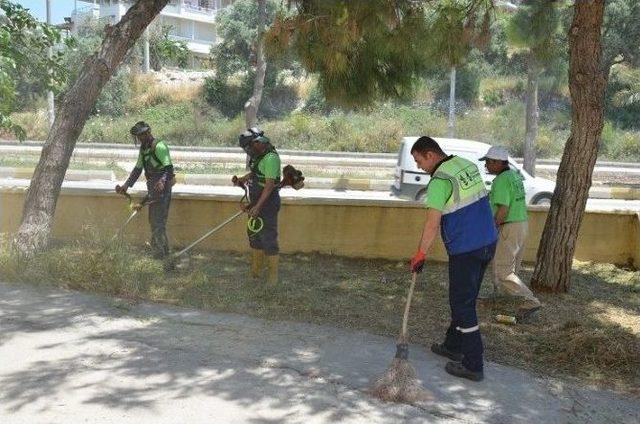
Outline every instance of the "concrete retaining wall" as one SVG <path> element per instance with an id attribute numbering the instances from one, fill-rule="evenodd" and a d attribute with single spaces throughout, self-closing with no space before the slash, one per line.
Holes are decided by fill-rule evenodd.
<path id="1" fill-rule="evenodd" d="M 425 210 L 412 204 L 388 204 L 376 201 L 353 200 L 284 198 L 280 221 L 280 239 L 282 252 L 319 252 L 347 256 L 405 260 L 414 253 L 423 226 Z M 576 251 L 576 259 L 588 261 L 616 263 L 640 263 L 640 216 L 634 213 L 587 212 L 584 218 Z M 111 236 L 128 215 L 125 202 L 113 194 L 97 190 L 83 189 L 63 190 L 57 208 L 54 237 L 62 239 L 72 239 L 87 231 L 95 231 L 106 236 Z M 239 196 L 203 196 L 175 194 L 168 224 L 169 237 L 173 246 L 187 244 L 237 211 Z M 240 218 L 204 242 L 199 249 L 248 251 L 244 219 Z M 0 232 L 16 231 L 20 221 L 25 189 L 6 189 L 0 189 Z M 526 247 L 525 261 L 534 261 L 546 214 L 543 207 L 531 207 L 530 212 L 530 236 Z M 141 243 L 148 239 L 147 209 L 128 226 L 126 237 L 130 242 Z M 447 260 L 443 245 L 439 241 L 431 257 L 438 260 Z"/>

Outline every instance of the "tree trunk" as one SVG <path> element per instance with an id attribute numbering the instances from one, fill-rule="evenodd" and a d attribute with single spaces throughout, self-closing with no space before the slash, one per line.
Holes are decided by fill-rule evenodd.
<path id="1" fill-rule="evenodd" d="M 570 285 L 570 273 L 577 238 L 587 200 L 603 124 L 603 109 L 607 72 L 602 63 L 601 30 L 604 8 L 604 0 L 583 0 L 575 3 L 573 20 L 569 33 L 570 60 L 569 81 L 572 103 L 572 122 L 571 131 L 558 170 L 556 186 L 539 247 L 536 266 L 532 278 L 532 287 L 538 291 L 557 292 L 567 292 Z"/>
<path id="2" fill-rule="evenodd" d="M 525 123 L 526 127 L 524 146 L 524 160 L 523 167 L 530 175 L 535 176 L 535 162 L 536 158 L 535 143 L 538 132 L 539 115 L 538 98 L 538 92 L 539 68 L 533 54 L 529 52 L 527 71 L 526 113 Z"/>
<path id="3" fill-rule="evenodd" d="M 21 225 L 14 239 L 14 248 L 27 257 L 45 249 L 48 243 L 53 222 L 57 200 L 74 147 L 100 92 L 144 30 L 166 4 L 169 0 L 138 0 L 118 23 L 105 29 L 105 36 L 99 51 L 86 60 L 78 77 L 66 94 L 42 150 L 41 156 L 26 196 Z"/>
<path id="4" fill-rule="evenodd" d="M 255 126 L 257 122 L 257 114 L 262 98 L 264 86 L 264 82 L 266 71 L 266 62 L 264 52 L 264 36 L 266 20 L 266 0 L 257 0 L 258 6 L 258 21 L 257 36 L 256 59 L 256 74 L 254 82 L 253 93 L 250 99 L 244 104 L 246 127 L 250 128 Z"/>
<path id="5" fill-rule="evenodd" d="M 455 112 L 456 90 L 456 67 L 451 67 L 450 74 L 450 88 L 449 107 L 448 130 L 448 137 L 455 137 Z"/>

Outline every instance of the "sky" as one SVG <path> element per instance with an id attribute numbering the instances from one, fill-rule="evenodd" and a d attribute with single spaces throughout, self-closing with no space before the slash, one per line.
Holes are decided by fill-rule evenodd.
<path id="1" fill-rule="evenodd" d="M 75 0 L 50 0 L 52 13 L 52 24 L 64 23 L 64 17 L 70 17 L 75 7 Z M 30 9 L 31 14 L 39 20 L 44 22 L 46 19 L 46 0 L 10 0 L 13 2 L 21 5 L 26 8 Z M 77 2 L 77 7 L 81 8 L 90 4 L 89 3 L 79 0 Z"/>

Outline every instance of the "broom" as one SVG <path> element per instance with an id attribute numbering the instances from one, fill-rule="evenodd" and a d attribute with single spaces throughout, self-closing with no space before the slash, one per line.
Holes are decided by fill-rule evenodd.
<path id="1" fill-rule="evenodd" d="M 405 307 L 401 332 L 396 347 L 396 352 L 395 357 L 392 362 L 383 375 L 376 380 L 369 390 L 372 395 L 384 401 L 390 401 L 411 404 L 427 401 L 433 398 L 431 394 L 421 386 L 417 379 L 416 371 L 412 365 L 408 362 L 408 333 L 407 328 L 410 305 L 417 277 L 417 273 L 414 272 L 409 290 Z"/>

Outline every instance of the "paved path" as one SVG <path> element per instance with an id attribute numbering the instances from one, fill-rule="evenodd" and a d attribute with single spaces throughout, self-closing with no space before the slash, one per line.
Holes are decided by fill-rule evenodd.
<path id="1" fill-rule="evenodd" d="M 472 423 L 640 423 L 640 405 L 636 399 L 620 397 L 608 392 L 579 389 L 558 381 L 547 381 L 515 369 L 488 363 L 484 383 L 467 382 L 449 376 L 442 370 L 445 360 L 412 345 L 410 357 L 425 385 L 437 399 L 420 407 L 381 403 L 362 392 L 371 378 L 384 370 L 394 354 L 394 340 L 364 333 L 299 323 L 272 322 L 236 315 L 211 313 L 151 304 L 130 305 L 122 301 L 56 289 L 0 283 L 0 422 L 5 423 L 137 423 L 331 423 L 463 422 Z"/>

